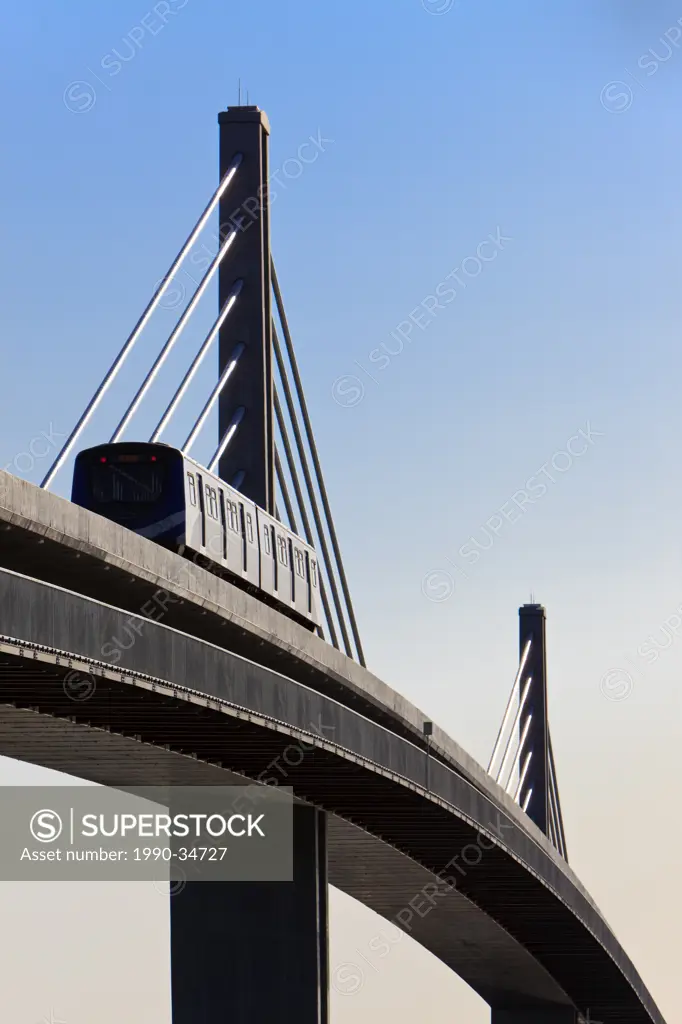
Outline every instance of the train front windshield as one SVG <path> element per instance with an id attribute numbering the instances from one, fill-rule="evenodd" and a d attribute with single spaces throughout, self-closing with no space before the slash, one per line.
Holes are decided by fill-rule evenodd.
<path id="1" fill-rule="evenodd" d="M 163 494 L 164 468 L 159 462 L 157 456 L 120 455 L 112 457 L 102 456 L 91 465 L 90 476 L 93 499 L 99 504 L 119 503 L 136 506 L 155 504 Z"/>
<path id="2" fill-rule="evenodd" d="M 76 460 L 73 483 L 72 500 L 77 504 L 145 535 L 156 524 L 164 524 L 159 528 L 158 540 L 172 527 L 176 529 L 183 519 L 184 505 L 182 458 L 179 452 L 166 446 L 137 442 L 123 442 L 119 444 L 103 445 L 81 452 Z"/>

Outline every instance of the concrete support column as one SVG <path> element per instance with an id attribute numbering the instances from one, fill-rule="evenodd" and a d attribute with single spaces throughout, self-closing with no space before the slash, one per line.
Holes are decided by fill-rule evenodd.
<path id="1" fill-rule="evenodd" d="M 328 927 L 326 818 L 324 813 L 308 807 L 294 806 L 294 880 L 290 883 L 261 883 L 193 882 L 170 898 L 171 927 L 172 1024 L 300 1024 L 328 1024 Z"/>
<path id="2" fill-rule="evenodd" d="M 232 183 L 220 201 L 220 226 L 221 242 L 236 230 L 237 236 L 218 272 L 219 309 L 223 308 L 237 280 L 243 281 L 237 302 L 219 332 L 219 375 L 230 365 L 235 347 L 240 342 L 245 347 L 233 376 L 219 399 L 219 434 L 222 441 L 240 407 L 246 411 L 219 465 L 219 475 L 270 514 L 274 514 L 274 454 L 270 229 L 268 187 L 269 175 L 268 151 L 269 123 L 264 112 L 253 106 L 231 108 L 219 114 L 220 136 L 220 178 L 225 175 L 238 153 L 243 159 Z"/>
<path id="3" fill-rule="evenodd" d="M 532 752 L 529 768 L 519 799 L 520 806 L 524 807 L 529 793 L 530 797 L 526 813 L 545 835 L 549 835 L 549 770 L 548 747 L 546 644 L 545 637 L 545 609 L 539 604 L 525 604 L 519 610 L 519 650 L 521 656 L 529 639 L 531 647 L 522 684 L 530 677 L 532 681 L 519 726 L 521 737 L 530 719 L 522 760 L 528 752 Z"/>
<path id="4" fill-rule="evenodd" d="M 555 1006 L 540 1007 L 536 1006 L 527 1008 L 503 1009 L 492 1009 L 491 1024 L 579 1024 L 580 1019 L 575 1009 L 571 1007 Z"/>

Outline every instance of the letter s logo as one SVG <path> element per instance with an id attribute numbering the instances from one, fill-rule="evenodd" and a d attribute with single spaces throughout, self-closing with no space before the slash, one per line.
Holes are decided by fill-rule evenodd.
<path id="1" fill-rule="evenodd" d="M 603 87 L 600 98 L 602 105 L 607 112 L 621 114 L 627 111 L 633 103 L 633 92 L 629 84 L 621 81 L 613 81 Z"/>
<path id="2" fill-rule="evenodd" d="M 354 407 L 363 399 L 365 391 L 364 386 L 358 377 L 353 375 L 345 375 L 336 379 L 332 387 L 332 396 L 337 404 L 349 408 Z"/>
<path id="3" fill-rule="evenodd" d="M 32 835 L 37 841 L 45 843 L 52 842 L 59 837 L 62 831 L 62 822 L 60 816 L 54 811 L 47 809 L 42 809 L 33 815 L 30 822 L 30 830 Z"/>

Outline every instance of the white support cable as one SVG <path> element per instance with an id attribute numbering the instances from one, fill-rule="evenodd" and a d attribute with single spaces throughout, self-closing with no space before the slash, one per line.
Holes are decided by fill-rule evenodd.
<path id="1" fill-rule="evenodd" d="M 548 728 L 547 742 L 548 740 L 548 760 L 555 797 L 559 832 L 561 838 L 562 850 L 562 855 L 567 862 L 568 860 L 568 854 L 559 794 L 558 783 L 552 745 L 551 734 Z"/>
<path id="2" fill-rule="evenodd" d="M 214 258 L 207 272 L 158 356 L 111 438 L 111 443 L 115 443 L 120 440 L 126 428 L 173 347 L 183 331 L 188 321 L 219 267 L 228 250 L 236 238 L 237 232 L 233 231 L 227 238 Z"/>
<path id="3" fill-rule="evenodd" d="M 498 735 L 488 767 L 488 773 L 492 774 L 493 765 L 501 744 L 503 735 L 510 715 L 517 686 L 523 673 L 531 646 L 531 640 L 528 640 L 523 652 L 518 669 L 511 691 L 509 699 Z"/>
<path id="4" fill-rule="evenodd" d="M 551 800 L 554 796 L 554 780 L 552 770 L 551 763 L 548 756 L 547 761 L 547 772 L 548 792 Z"/>
<path id="5" fill-rule="evenodd" d="M 299 410 L 303 420 L 309 453 L 312 460 L 314 472 L 338 575 L 358 659 L 361 665 L 365 667 L 365 658 L 335 528 L 314 435 L 311 424 L 282 296 L 274 263 L 271 258 L 271 275 L 277 310 L 282 328 L 290 367 L 293 377 Z M 338 593 L 334 579 L 334 573 L 326 548 L 326 542 L 323 529 L 320 536 L 321 557 L 330 565 L 330 581 L 334 606 L 338 606 Z M 345 648 L 350 657 L 354 657 L 348 638 L 344 616 L 342 614 L 339 622 Z M 276 358 L 278 358 L 279 346 L 276 333 L 273 329 L 273 342 Z M 310 490 L 311 507 L 318 529 L 313 500 L 314 487 Z M 285 371 L 282 383 L 285 384 L 287 376 Z M 294 417 L 292 427 L 296 430 Z"/>
<path id="6" fill-rule="evenodd" d="M 509 743 L 517 728 L 530 688 L 532 676 L 527 681 L 510 733 Z M 507 787 L 506 791 L 509 792 L 513 776 L 520 762 L 523 751 L 523 742 L 525 739 L 525 735 L 519 742 L 507 779 Z M 507 756 L 507 751 L 505 751 L 505 760 Z"/>
<path id="7" fill-rule="evenodd" d="M 565 857 L 565 850 L 562 833 L 555 802 L 550 795 L 550 814 L 549 819 L 551 823 L 555 839 L 555 846 L 562 857 Z"/>
<path id="8" fill-rule="evenodd" d="M 551 791 L 553 797 L 557 822 L 557 826 L 558 834 L 560 838 L 562 855 L 566 858 L 566 845 L 559 796 L 558 786 L 551 744 L 551 735 L 548 739 L 549 751 L 548 763 Z"/>
<path id="9" fill-rule="evenodd" d="M 531 713 L 527 719 L 522 733 L 519 742 L 517 750 L 516 758 L 520 758 L 528 733 L 533 716 Z M 497 781 L 500 785 L 508 785 L 511 777 L 511 771 L 506 784 L 502 782 L 504 763 L 500 771 Z"/>
<path id="10" fill-rule="evenodd" d="M 504 753 L 495 781 L 500 783 L 503 775 L 507 759 L 512 748 L 512 742 L 524 707 L 526 702 L 532 681 L 532 677 L 529 677 L 522 692 L 511 727 Z M 517 750 L 516 758 L 520 757 L 521 749 L 521 742 Z"/>
<path id="11" fill-rule="evenodd" d="M 559 814 L 558 801 L 558 796 L 555 778 L 551 762 L 548 758 L 549 764 L 548 763 L 549 800 L 551 815 L 553 820 L 556 839 L 556 846 L 561 855 L 565 857 L 565 843 Z"/>
<path id="12" fill-rule="evenodd" d="M 225 369 L 218 383 L 214 388 L 183 446 L 182 453 L 186 456 L 195 442 L 198 435 L 203 427 L 206 420 L 237 364 L 240 356 L 246 346 L 240 343 L 233 350 L 231 361 Z"/>
<path id="13" fill-rule="evenodd" d="M 159 304 L 166 290 L 173 280 L 186 256 L 203 230 L 208 220 L 233 178 L 242 160 L 241 154 L 237 154 L 233 162 L 183 246 L 153 296 L 85 410 L 42 481 L 41 487 L 48 488 L 67 458 L 81 433 L 86 426 L 132 348 Z"/>
<path id="14" fill-rule="evenodd" d="M 157 442 L 168 425 L 178 406 L 229 313 L 237 299 L 242 287 L 242 281 L 237 281 L 228 299 L 209 333 L 206 337 L 175 394 L 150 438 L 150 442 Z"/>
<path id="15" fill-rule="evenodd" d="M 528 793 L 526 799 L 522 808 L 523 811 L 526 812 L 531 799 L 533 793 L 533 789 L 531 788 Z"/>
<path id="16" fill-rule="evenodd" d="M 292 428 L 300 467 L 306 487 L 308 505 L 312 514 L 317 536 L 318 566 L 325 566 L 327 584 L 346 654 L 351 658 L 355 657 L 346 622 L 347 617 L 355 639 L 358 660 L 364 665 L 364 655 L 357 628 L 346 582 L 344 592 L 343 569 L 340 553 L 335 554 L 336 572 L 330 555 L 327 539 L 327 533 L 334 549 L 334 541 L 332 537 L 333 523 L 330 510 L 323 497 L 325 493 L 319 462 L 315 461 L 312 431 L 307 434 L 307 451 L 300 424 L 301 415 L 307 432 L 310 424 L 306 417 L 304 398 L 298 393 L 298 411 L 295 404 L 275 325 L 273 320 L 273 346 L 288 417 Z M 275 385 L 275 410 L 277 421 L 283 441 L 288 434 L 284 412 Z M 337 583 L 337 573 L 341 589 L 344 593 L 345 611 Z M 295 376 L 294 359 L 290 356 L 290 367 Z M 318 491 L 322 502 L 322 515 L 317 497 Z M 283 328 L 285 321 L 284 315 L 280 313 Z M 313 463 L 313 475 L 310 470 L 311 458 Z M 285 334 L 288 346 L 291 339 Z M 316 475 L 317 491 L 314 479 Z"/>
<path id="17" fill-rule="evenodd" d="M 563 856 L 562 846 L 554 804 L 550 798 L 549 804 L 548 823 L 548 830 L 550 838 L 558 852 Z"/>
<path id="18" fill-rule="evenodd" d="M 559 847 L 559 843 L 553 810 L 550 800 L 549 812 L 547 818 L 547 831 L 548 837 L 556 849 L 560 852 Z"/>
<path id="19" fill-rule="evenodd" d="M 239 407 L 234 414 L 232 421 L 223 439 L 220 443 L 209 464 L 208 469 L 212 473 L 215 469 L 231 440 L 236 430 L 244 415 L 245 411 L 245 407 Z M 281 521 L 279 513 L 276 509 L 277 519 Z"/>
<path id="20" fill-rule="evenodd" d="M 522 768 L 516 788 L 515 787 L 513 798 L 514 802 L 518 802 L 521 790 L 527 774 L 532 757 L 532 751 L 529 751 Z"/>

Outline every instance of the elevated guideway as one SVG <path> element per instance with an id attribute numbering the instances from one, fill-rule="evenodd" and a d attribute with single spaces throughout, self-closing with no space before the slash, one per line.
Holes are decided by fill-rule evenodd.
<path id="1" fill-rule="evenodd" d="M 426 750 L 423 727 L 427 716 L 373 674 L 299 624 L 244 591 L 186 559 L 56 495 L 0 470 L 0 567 L 4 567 L 108 603 L 142 617 L 160 621 L 277 670 L 348 705 L 392 729 Z M 443 757 L 475 785 L 485 787 L 491 783 L 488 774 L 466 751 L 436 726 L 429 742 L 431 757 Z M 115 665 L 125 645 L 134 642 L 135 633 L 127 625 L 119 638 L 121 645 L 104 642 L 99 658 Z M 518 809 L 500 788 L 500 799 L 509 810 Z"/>
<path id="2" fill-rule="evenodd" d="M 424 745 L 423 714 L 374 676 L 284 616 L 178 556 L 4 472 L 0 486 L 0 752 L 111 785 L 139 783 L 229 781 L 235 774 L 265 781 L 286 765 L 282 784 L 292 785 L 298 797 L 328 814 L 329 880 L 405 930 L 462 976 L 499 1013 L 535 1006 L 551 1020 L 573 1020 L 574 1007 L 605 1024 L 664 1024 L 643 983 L 587 893 L 544 834 L 452 739 L 434 727 L 429 758 Z M 76 670 L 89 674 L 96 684 L 88 701 L 70 700 L 63 678 Z"/>

